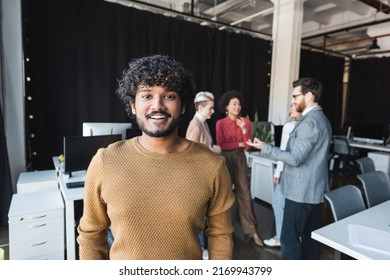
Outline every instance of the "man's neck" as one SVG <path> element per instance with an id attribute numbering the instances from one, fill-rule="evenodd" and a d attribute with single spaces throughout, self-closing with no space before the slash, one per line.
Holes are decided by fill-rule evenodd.
<path id="1" fill-rule="evenodd" d="M 312 102 L 310 105 L 306 106 L 306 107 L 302 113 L 304 115 L 308 113 L 312 109 L 318 105 L 318 103 L 316 103 Z"/>
<path id="2" fill-rule="evenodd" d="M 172 133 L 171 135 L 164 137 L 152 137 L 143 133 L 142 136 L 138 137 L 138 141 L 141 146 L 147 150 L 153 152 L 163 154 L 167 154 L 179 152 L 183 151 L 189 146 L 189 142 L 182 138 L 177 135 L 177 133 Z"/>

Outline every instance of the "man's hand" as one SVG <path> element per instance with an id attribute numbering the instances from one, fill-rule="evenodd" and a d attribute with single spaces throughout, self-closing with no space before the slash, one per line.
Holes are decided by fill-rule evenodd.
<path id="1" fill-rule="evenodd" d="M 248 145 L 254 147 L 258 149 L 262 149 L 263 147 L 263 142 L 259 139 L 255 137 L 253 141 L 253 142 L 249 139 L 247 142 Z"/>

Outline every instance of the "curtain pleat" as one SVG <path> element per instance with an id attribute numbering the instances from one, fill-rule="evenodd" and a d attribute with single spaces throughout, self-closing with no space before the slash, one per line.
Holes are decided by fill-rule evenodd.
<path id="1" fill-rule="evenodd" d="M 333 133 L 336 134 L 340 134 L 343 126 L 341 118 L 342 117 L 343 87 L 344 63 L 344 58 L 338 57 L 317 52 L 313 52 L 305 50 L 302 50 L 301 54 L 300 73 L 300 77 L 311 77 L 320 81 L 323 85 L 323 95 L 320 101 L 320 104 L 329 120 L 332 125 Z"/>
<path id="2" fill-rule="evenodd" d="M 388 125 L 390 122 L 390 115 L 389 111 L 390 97 L 390 57 L 384 57 L 382 58 L 377 58 L 353 60 L 351 62 L 351 66 L 348 105 L 347 118 L 350 123 L 381 124 Z"/>
<path id="3" fill-rule="evenodd" d="M 8 213 L 13 193 L 9 162 L 8 153 L 5 134 L 5 130 L 2 109 L 0 105 L 0 226 L 8 225 Z"/>

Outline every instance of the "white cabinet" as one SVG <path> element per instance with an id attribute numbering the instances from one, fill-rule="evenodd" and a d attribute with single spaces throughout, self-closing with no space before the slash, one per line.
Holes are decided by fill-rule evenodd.
<path id="1" fill-rule="evenodd" d="M 383 171 L 389 175 L 390 175 L 390 153 L 382 152 L 369 152 L 368 155 L 374 162 L 375 168 L 375 170 L 378 170 Z"/>
<path id="2" fill-rule="evenodd" d="M 257 198 L 268 203 L 272 204 L 272 199 L 274 188 L 273 176 L 276 164 L 276 161 L 270 159 L 264 156 L 258 155 L 249 155 L 251 164 L 251 192 L 252 198 Z"/>
<path id="3" fill-rule="evenodd" d="M 52 189 L 58 189 L 58 181 L 55 169 L 51 170 L 36 171 L 26 172 L 21 172 L 18 179 L 17 184 L 17 193 L 23 193 L 39 191 L 47 190 Z"/>
<path id="4" fill-rule="evenodd" d="M 8 215 L 9 219 L 9 234 L 10 260 L 25 259 L 23 260 L 32 259 L 42 260 L 45 259 L 51 259 L 64 260 L 64 204 L 59 189 L 18 194 L 13 195 L 10 208 Z"/>

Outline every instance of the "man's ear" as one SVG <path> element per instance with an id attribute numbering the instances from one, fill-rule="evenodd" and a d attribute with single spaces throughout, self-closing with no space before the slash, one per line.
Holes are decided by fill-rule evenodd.
<path id="1" fill-rule="evenodd" d="M 135 104 L 134 103 L 130 103 L 131 110 L 134 115 L 136 114 Z"/>
<path id="2" fill-rule="evenodd" d="M 306 93 L 305 96 L 306 96 L 310 99 L 308 100 L 314 101 L 315 97 L 313 93 L 310 91 Z"/>
<path id="3" fill-rule="evenodd" d="M 184 115 L 186 112 L 186 105 L 184 105 L 183 107 L 182 105 L 181 111 L 181 115 Z"/>

